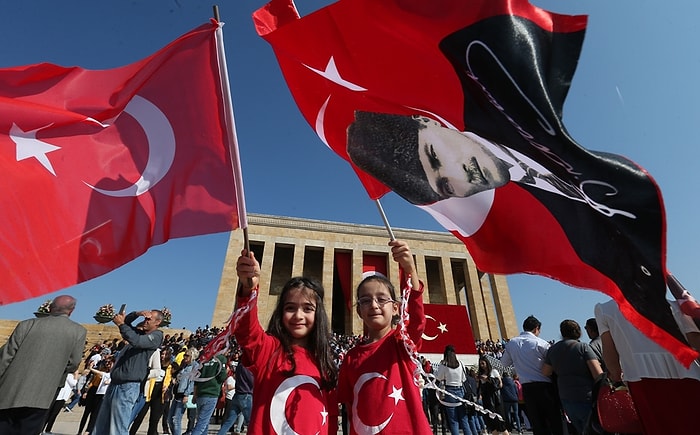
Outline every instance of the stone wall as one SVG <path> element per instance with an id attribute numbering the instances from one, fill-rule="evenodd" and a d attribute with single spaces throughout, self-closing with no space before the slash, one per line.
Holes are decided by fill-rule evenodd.
<path id="1" fill-rule="evenodd" d="M 87 330 L 87 335 L 85 349 L 86 351 L 97 343 L 101 343 L 105 340 L 111 340 L 115 338 L 121 338 L 117 326 L 110 322 L 106 324 L 82 324 Z M 0 320 L 0 345 L 4 345 L 8 339 L 18 322 L 17 320 Z M 191 331 L 181 329 L 161 328 L 164 334 L 168 334 L 173 335 L 184 331 L 186 337 L 190 335 Z"/>

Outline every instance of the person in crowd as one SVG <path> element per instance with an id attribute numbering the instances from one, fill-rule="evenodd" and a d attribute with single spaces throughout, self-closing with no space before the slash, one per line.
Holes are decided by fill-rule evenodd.
<path id="1" fill-rule="evenodd" d="M 502 387 L 502 379 L 498 371 L 492 367 L 492 365 L 488 358 L 484 357 L 480 357 L 477 375 L 478 384 L 478 394 L 481 395 L 483 407 L 495 414 L 501 417 L 499 418 L 488 415 L 484 416 L 488 432 L 508 435 L 509 433 L 506 427 L 503 409 L 503 404 L 500 391 Z"/>
<path id="2" fill-rule="evenodd" d="M 571 423 L 578 433 L 583 433 L 592 409 L 592 393 L 594 382 L 603 372 L 595 354 L 589 345 L 580 341 L 581 329 L 576 321 L 568 319 L 561 322 L 560 329 L 562 340 L 554 344 L 548 349 L 542 371 L 546 377 L 556 373 L 558 393 L 561 403 Z"/>
<path id="3" fill-rule="evenodd" d="M 168 417 L 169 431 L 171 435 L 182 435 L 182 417 L 188 402 L 194 391 L 194 383 L 191 375 L 196 363 L 199 353 L 197 349 L 193 348 L 189 348 L 183 355 L 180 363 L 173 362 L 172 377 L 172 382 L 173 386 L 172 391 L 172 399 Z"/>
<path id="4" fill-rule="evenodd" d="M 79 372 L 76 385 L 73 390 L 72 395 L 64 409 L 64 412 L 72 412 L 72 409 L 81 401 L 83 392 L 89 376 L 91 372 L 87 369 L 86 369 Z"/>
<path id="5" fill-rule="evenodd" d="M 88 387 L 85 399 L 85 404 L 78 431 L 78 435 L 82 434 L 83 428 L 87 429 L 84 433 L 89 434 L 93 433 L 103 400 L 111 380 L 111 376 L 110 371 L 113 366 L 113 361 L 108 358 L 100 360 L 95 367 L 89 369 L 92 375 L 92 378 Z"/>
<path id="6" fill-rule="evenodd" d="M 665 349 L 644 335 L 624 317 L 614 300 L 595 305 L 595 315 L 603 346 L 603 352 L 609 379 L 619 385 L 624 381 L 627 385 L 636 407 L 646 435 L 693 433 L 692 417 L 697 413 L 697 398 L 700 398 L 700 364 L 696 358 L 687 368 L 680 363 Z M 671 310 L 680 330 L 694 349 L 699 350 L 700 332 L 691 318 L 681 312 L 678 303 L 670 302 Z"/>
<path id="7" fill-rule="evenodd" d="M 252 373 L 242 363 L 238 363 L 235 370 L 235 392 L 230 404 L 229 413 L 222 423 L 218 435 L 225 435 L 237 420 L 241 414 L 246 425 L 250 424 L 251 411 L 252 407 L 252 400 L 254 381 Z M 240 433 L 241 431 L 238 426 L 235 432 Z"/>
<path id="8" fill-rule="evenodd" d="M 422 394 L 424 412 L 428 418 L 434 433 L 437 433 L 440 422 L 439 414 L 440 412 L 440 404 L 437 398 L 436 390 L 432 388 L 424 388 Z M 429 360 L 421 356 L 423 366 L 423 370 L 426 375 L 433 373 L 433 367 Z"/>
<path id="9" fill-rule="evenodd" d="M 84 327 L 68 318 L 76 307 L 76 299 L 68 295 L 60 295 L 53 299 L 49 307 L 50 314 L 45 317 L 33 318 L 19 322 L 6 342 L 0 349 L 0 433 L 4 435 L 26 435 L 40 432 L 59 389 L 64 386 L 67 374 L 75 371 L 80 366 L 87 331 Z"/>
<path id="10" fill-rule="evenodd" d="M 128 434 L 133 410 L 140 394 L 142 381 L 147 377 L 149 360 L 154 351 L 160 347 L 163 339 L 163 333 L 158 329 L 163 317 L 162 312 L 158 310 L 145 310 L 128 314 L 118 313 L 114 316 L 113 321 L 118 327 L 122 338 L 129 343 L 119 353 L 111 373 L 111 381 L 102 403 L 95 428 L 95 434 L 99 435 Z M 144 319 L 135 326 L 131 324 L 139 317 Z"/>
<path id="11" fill-rule="evenodd" d="M 436 376 L 436 380 L 440 382 L 448 394 L 444 395 L 443 404 L 445 405 L 447 420 L 451 435 L 460 435 L 460 427 L 465 435 L 472 435 L 465 406 L 460 400 L 465 398 L 465 390 L 463 385 L 466 381 L 467 376 L 464 367 L 458 359 L 453 345 L 449 345 L 444 348 L 443 359 L 438 367 Z"/>
<path id="12" fill-rule="evenodd" d="M 408 294 L 405 311 L 399 311 L 402 304 L 393 285 L 385 276 L 371 275 L 361 281 L 356 292 L 357 301 L 356 310 L 362 320 L 366 334 L 366 341 L 347 352 L 340 369 L 338 391 L 339 400 L 347 406 L 351 433 L 367 433 L 369 426 L 380 425 L 373 429 L 381 433 L 398 433 L 431 434 L 432 430 L 422 409 L 422 402 L 414 373 L 420 363 L 416 354 L 420 347 L 422 334 L 425 327 L 425 320 L 422 296 L 424 287 L 418 276 L 413 256 L 408 245 L 404 241 L 392 240 L 390 244 L 393 260 L 399 264 L 399 278 L 403 292 Z"/>
<path id="13" fill-rule="evenodd" d="M 49 411 L 44 428 L 44 432 L 50 433 L 57 417 L 63 408 L 66 402 L 72 395 L 72 393 L 77 384 L 80 370 L 76 370 L 76 371 L 67 375 L 64 386 L 59 392 L 52 406 Z"/>
<path id="14" fill-rule="evenodd" d="M 524 427 L 526 431 L 531 431 L 531 425 L 527 416 L 526 407 L 522 390 L 522 385 L 518 376 L 517 372 L 513 372 L 513 380 L 517 390 L 518 396 L 518 413 L 516 417 L 521 428 Z"/>
<path id="15" fill-rule="evenodd" d="M 337 367 L 334 362 L 330 344 L 330 323 L 323 302 L 324 288 L 315 280 L 303 277 L 293 277 L 283 286 L 265 333 L 258 319 L 257 294 L 259 287 L 260 266 L 253 253 L 244 250 L 237 262 L 237 273 L 241 284 L 237 296 L 238 316 L 235 337 L 242 350 L 241 362 L 252 372 L 255 380 L 255 389 L 249 433 L 282 433 L 289 424 L 298 433 L 319 433 L 323 435 L 337 432 L 337 406 L 331 403 L 330 394 L 337 384 Z M 297 389 L 307 391 L 303 403 L 299 402 L 302 395 Z"/>
<path id="16" fill-rule="evenodd" d="M 94 352 L 88 359 L 86 362 L 85 368 L 88 369 L 92 368 L 96 368 L 98 363 L 104 358 L 110 357 L 111 353 L 111 349 L 107 347 L 100 347 L 99 351 Z"/>
<path id="17" fill-rule="evenodd" d="M 586 322 L 584 328 L 590 340 L 589 345 L 595 354 L 598 361 L 604 373 L 606 369 L 604 361 L 602 354 L 602 343 L 596 320 L 595 318 L 589 318 Z"/>
<path id="18" fill-rule="evenodd" d="M 225 401 L 223 410 L 223 414 L 221 418 L 221 423 L 225 422 L 229 416 L 232 402 L 235 391 L 235 378 L 234 374 L 237 363 L 237 361 L 229 360 L 227 367 L 227 376 L 222 386 L 222 395 Z"/>
<path id="19" fill-rule="evenodd" d="M 161 421 L 162 433 L 165 435 L 170 435 L 170 425 L 169 420 L 170 408 L 173 396 L 174 378 L 174 371 L 176 364 L 175 364 L 173 355 L 176 351 L 171 346 L 170 351 L 171 356 L 166 369 L 166 375 L 164 380 L 162 398 L 162 404 Z"/>
<path id="20" fill-rule="evenodd" d="M 162 370 L 160 364 L 160 348 L 154 351 L 149 358 L 148 367 L 148 376 L 141 382 L 140 393 L 136 403 L 132 410 L 130 421 L 130 427 L 129 431 L 130 435 L 135 435 L 142 422 L 148 407 L 148 400 L 149 392 L 148 390 L 149 380 L 162 375 Z"/>
<path id="21" fill-rule="evenodd" d="M 151 368 L 144 387 L 144 394 L 145 404 L 138 413 L 131 426 L 129 431 L 130 435 L 135 435 L 147 414 L 150 410 L 147 435 L 158 435 L 157 430 L 157 425 L 163 414 L 163 402 L 164 390 L 168 387 L 171 380 L 169 368 L 172 356 L 172 350 L 166 347 L 160 351 L 154 352 L 152 359 L 156 356 L 159 360 L 158 365 L 151 363 Z"/>
<path id="22" fill-rule="evenodd" d="M 219 354 L 203 364 L 199 376 L 194 379 L 195 383 L 195 391 L 194 395 L 197 406 L 197 414 L 195 426 L 192 431 L 192 435 L 206 435 L 208 431 L 210 420 L 215 410 L 222 387 L 227 375 L 226 365 L 227 363 L 226 355 Z"/>
<path id="23" fill-rule="evenodd" d="M 523 332 L 506 343 L 504 354 L 500 361 L 505 367 L 513 365 L 519 376 L 522 387 L 524 400 L 527 406 L 527 411 L 534 435 L 563 435 L 564 426 L 557 391 L 550 377 L 546 376 L 542 373 L 542 367 L 550 344 L 539 336 L 541 328 L 541 323 L 535 316 L 528 316 L 523 323 Z"/>
<path id="24" fill-rule="evenodd" d="M 506 427 L 510 430 L 517 430 L 518 434 L 522 434 L 522 429 L 519 416 L 518 390 L 514 379 L 509 372 L 505 372 L 502 377 L 502 383 L 501 396 L 503 403 L 503 409 L 506 422 Z"/>
<path id="25" fill-rule="evenodd" d="M 463 384 L 465 389 L 465 394 L 473 397 L 476 403 L 483 406 L 483 403 L 479 396 L 478 382 L 475 368 L 470 367 L 467 372 L 467 381 Z M 473 434 L 480 434 L 486 431 L 486 426 L 482 414 L 478 412 L 473 408 L 470 407 L 467 414 L 468 416 L 470 428 Z"/>

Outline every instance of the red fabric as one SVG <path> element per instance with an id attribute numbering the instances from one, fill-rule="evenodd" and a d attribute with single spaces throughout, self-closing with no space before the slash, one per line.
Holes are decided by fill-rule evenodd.
<path id="1" fill-rule="evenodd" d="M 422 343 L 421 352 L 442 354 L 447 345 L 453 345 L 457 354 L 477 354 L 474 340 L 466 307 L 462 305 L 424 304 L 426 323 L 426 328 L 422 335 Z"/>
<path id="2" fill-rule="evenodd" d="M 585 25 L 586 17 L 554 15 L 532 6 L 526 1 L 503 1 L 483 0 L 477 3 L 469 2 L 467 8 L 462 0 L 435 0 L 423 5 L 413 2 L 340 1 L 300 19 L 293 0 L 274 0 L 253 14 L 257 32 L 273 45 L 278 54 L 278 60 L 297 104 L 308 122 L 320 133 L 317 116 L 324 103 L 328 102 L 323 121 L 324 141 L 345 160 L 350 161 L 345 148 L 346 127 L 353 121 L 354 109 L 386 113 L 414 114 L 416 107 L 427 109 L 457 126 L 462 124 L 463 100 L 459 98 L 460 86 L 451 66 L 437 48 L 437 42 L 451 31 L 489 16 L 510 13 L 526 16 L 546 28 L 567 31 L 581 30 Z M 362 88 L 354 91 L 323 77 L 309 68 L 325 71 L 331 54 L 343 79 Z M 358 176 L 372 198 L 376 199 L 389 192 L 390 188 L 355 167 Z M 454 95 L 458 98 L 435 100 L 439 95 Z"/>
<path id="3" fill-rule="evenodd" d="M 693 433 L 695 425 L 693 416 L 697 415 L 697 405 L 700 398 L 700 381 L 688 378 L 682 379 L 653 379 L 645 378 L 640 381 L 627 383 L 644 428 L 644 434 L 652 435 L 663 434 L 674 434 Z"/>
<path id="4" fill-rule="evenodd" d="M 3 223 L 0 260 L 1 304 L 27 299 L 97 277 L 132 260 L 154 245 L 161 244 L 172 238 L 227 231 L 238 227 L 233 179 L 224 119 L 215 38 L 216 23 L 209 23 L 189 32 L 151 56 L 129 65 L 109 70 L 88 70 L 77 67 L 66 68 L 46 63 L 0 70 L 0 161 L 6 185 L 0 203 L 0 219 Z M 45 151 L 33 154 L 27 150 L 31 146 L 43 146 Z M 142 190 L 132 189 L 142 175 Z"/>
<path id="5" fill-rule="evenodd" d="M 294 376 L 288 376 L 284 373 L 292 368 L 277 338 L 265 333 L 258 320 L 257 298 L 251 305 L 251 309 L 244 314 L 236 326 L 234 334 L 243 351 L 242 363 L 253 373 L 255 386 L 249 432 L 262 435 L 287 433 L 290 429 L 299 434 L 314 434 L 327 435 L 329 431 L 329 418 L 337 415 L 337 411 L 328 406 L 329 400 L 329 393 L 320 389 L 321 382 L 319 369 L 311 352 L 299 346 L 293 346 L 296 369 Z M 246 300 L 239 300 L 239 306 L 245 304 Z M 286 430 L 282 430 L 286 422 L 290 426 Z"/>
<path id="6" fill-rule="evenodd" d="M 339 280 L 339 284 L 342 290 L 347 309 L 352 310 L 353 291 L 352 284 L 352 254 L 349 252 L 335 252 L 334 259 L 337 276 Z"/>
<path id="7" fill-rule="evenodd" d="M 417 367 L 411 359 L 401 338 L 400 330 L 397 328 L 379 341 L 365 345 L 356 346 L 347 353 L 340 368 L 338 387 L 338 398 L 341 403 L 346 403 L 351 435 L 370 433 L 363 426 L 379 426 L 386 422 L 385 428 L 371 433 L 402 434 L 433 434 L 422 408 L 422 399 L 413 374 Z M 410 319 L 407 329 L 408 334 L 420 350 L 421 336 L 425 327 L 422 293 L 417 291 L 411 291 L 408 304 Z"/>
<path id="8" fill-rule="evenodd" d="M 566 16 L 544 11 L 524 0 L 438 0 L 430 2 L 341 0 L 301 19 L 292 0 L 274 0 L 253 15 L 258 33 L 271 44 L 298 108 L 324 143 L 352 165 L 371 198 L 378 198 L 392 190 L 432 213 L 444 226 L 465 242 L 480 270 L 492 273 L 532 273 L 548 276 L 574 286 L 601 290 L 616 300 L 625 316 L 647 335 L 688 365 L 699 354 L 686 345 L 666 303 L 666 249 L 664 208 L 658 186 L 644 170 L 623 157 L 589 151 L 577 144 L 563 127 L 562 108 L 577 64 L 587 20 L 585 16 Z M 365 154 L 365 171 L 349 161 L 347 133 L 359 113 L 425 116 L 445 128 L 476 136 L 511 157 L 508 184 L 465 198 L 446 198 L 450 188 L 437 193 L 415 170 L 415 159 L 405 158 L 403 149 L 381 147 L 378 140 L 370 144 L 380 150 Z M 537 165 L 547 177 L 516 175 L 518 169 L 527 174 Z M 436 210 L 450 208 L 445 203 L 461 205 L 438 218 Z M 389 180 L 389 169 L 407 178 Z M 456 145 L 452 151 L 463 151 L 471 146 Z M 369 174 L 372 160 L 380 168 Z"/>
<path id="9" fill-rule="evenodd" d="M 363 268 L 362 270 L 363 274 L 368 273 L 379 273 L 385 276 L 388 276 L 387 265 L 387 256 L 380 254 L 363 254 Z"/>

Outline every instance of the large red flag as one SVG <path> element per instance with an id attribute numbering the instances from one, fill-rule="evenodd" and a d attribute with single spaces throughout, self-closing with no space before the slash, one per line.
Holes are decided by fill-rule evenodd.
<path id="1" fill-rule="evenodd" d="M 0 244 L 0 304 L 24 300 L 93 278 L 118 267 L 144 253 L 151 246 L 164 243 L 171 238 L 226 231 L 237 227 L 238 221 L 215 38 L 218 23 L 211 22 L 185 34 L 152 56 L 124 67 L 97 71 L 40 64 L 0 70 L 0 163 L 4 180 L 0 204 L 0 220 L 4 224 Z"/>
<path id="2" fill-rule="evenodd" d="M 292 0 L 274 0 L 253 14 L 258 33 L 272 45 L 291 91 L 303 115 L 325 144 L 350 163 L 373 199 L 392 190 L 428 212 L 466 244 L 479 269 L 494 273 L 533 273 L 548 276 L 574 286 L 601 290 L 615 299 L 625 314 L 637 327 L 688 364 L 696 357 L 675 324 L 666 300 L 665 231 L 663 204 L 656 184 L 644 170 L 622 157 L 583 149 L 569 135 L 561 122 L 562 108 L 576 66 L 585 31 L 586 17 L 558 15 L 535 7 L 526 0 L 435 0 L 430 2 L 355 0 L 342 0 L 300 19 Z"/>

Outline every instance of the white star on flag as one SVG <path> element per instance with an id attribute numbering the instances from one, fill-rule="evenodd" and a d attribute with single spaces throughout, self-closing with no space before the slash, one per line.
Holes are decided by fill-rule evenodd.
<path id="1" fill-rule="evenodd" d="M 60 147 L 52 145 L 37 139 L 36 134 L 41 128 L 24 132 L 20 127 L 13 123 L 9 133 L 10 138 L 16 145 L 16 159 L 18 162 L 25 159 L 33 157 L 55 176 L 56 174 L 49 159 L 45 154 L 60 149 Z"/>
<path id="2" fill-rule="evenodd" d="M 395 405 L 396 406 L 400 400 L 405 400 L 402 395 L 402 388 L 398 388 L 398 389 L 394 386 L 392 386 L 392 393 L 387 397 L 390 397 L 394 399 Z"/>
<path id="3" fill-rule="evenodd" d="M 346 80 L 341 77 L 339 72 L 336 67 L 334 58 L 331 56 L 325 70 L 323 71 L 316 69 L 304 64 L 303 65 L 307 68 L 315 72 L 321 76 L 333 82 L 350 90 L 355 91 L 366 91 L 367 89 Z"/>

